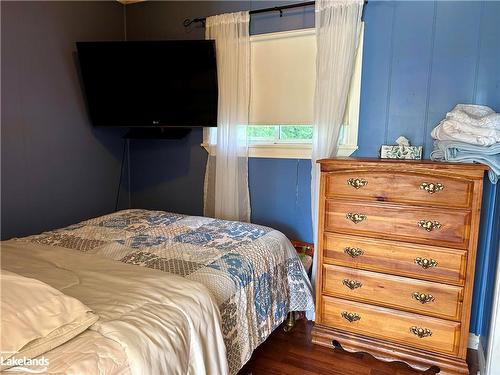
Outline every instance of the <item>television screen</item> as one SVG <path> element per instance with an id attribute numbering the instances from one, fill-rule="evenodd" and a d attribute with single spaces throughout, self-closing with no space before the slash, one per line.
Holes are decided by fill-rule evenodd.
<path id="1" fill-rule="evenodd" d="M 93 42 L 77 42 L 78 58 L 90 117 L 94 126 L 153 127 L 180 126 L 190 127 L 201 126 L 206 127 L 217 126 L 217 106 L 218 96 L 217 73 L 214 41 L 197 41 Z"/>

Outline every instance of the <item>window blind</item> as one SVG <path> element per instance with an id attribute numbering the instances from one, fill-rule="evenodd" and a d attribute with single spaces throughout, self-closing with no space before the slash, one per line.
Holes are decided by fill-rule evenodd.
<path id="1" fill-rule="evenodd" d="M 315 86 L 315 74 L 316 42 L 314 29 L 306 29 L 277 33 L 257 35 L 251 38 L 251 87 L 250 114 L 249 118 L 250 124 L 263 125 L 312 124 L 313 118 L 313 106 Z"/>

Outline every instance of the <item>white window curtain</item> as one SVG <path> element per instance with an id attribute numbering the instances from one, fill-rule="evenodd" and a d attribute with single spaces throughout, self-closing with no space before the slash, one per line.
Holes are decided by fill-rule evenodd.
<path id="1" fill-rule="evenodd" d="M 314 119 L 312 151 L 312 166 L 311 195 L 313 229 L 314 241 L 317 242 L 319 191 L 319 182 L 320 170 L 316 163 L 318 159 L 333 157 L 337 154 L 338 140 L 343 119 L 354 69 L 356 52 L 361 30 L 361 19 L 363 7 L 363 0 L 345 0 L 341 1 L 321 0 L 316 0 L 315 8 L 315 23 L 317 43 L 316 72 L 316 85 L 314 103 Z M 317 254 L 315 255 L 312 279 L 313 284 L 315 283 Z"/>
<path id="2" fill-rule="evenodd" d="M 206 18 L 206 39 L 215 40 L 219 91 L 218 108 L 218 127 L 209 129 L 208 143 L 209 151 L 205 177 L 204 208 L 204 215 L 229 220 L 250 221 L 250 203 L 248 183 L 248 152 L 246 127 L 248 123 L 250 92 L 250 62 L 249 11 L 214 16 Z"/>

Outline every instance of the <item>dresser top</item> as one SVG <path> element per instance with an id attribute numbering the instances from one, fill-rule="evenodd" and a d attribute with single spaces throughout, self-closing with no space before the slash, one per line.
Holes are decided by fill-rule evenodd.
<path id="1" fill-rule="evenodd" d="M 354 168 L 358 169 L 362 168 L 380 170 L 410 170 L 438 171 L 462 174 L 470 177 L 483 178 L 484 171 L 488 170 L 488 166 L 476 163 L 460 163 L 440 162 L 428 160 L 405 160 L 391 159 L 369 158 L 356 158 L 352 157 L 344 158 L 338 158 L 322 159 L 317 161 L 321 166 L 321 171 L 331 171 Z"/>

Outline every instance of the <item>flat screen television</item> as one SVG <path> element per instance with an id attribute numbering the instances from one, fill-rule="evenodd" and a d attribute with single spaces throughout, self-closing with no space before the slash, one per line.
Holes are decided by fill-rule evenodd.
<path id="1" fill-rule="evenodd" d="M 77 42 L 78 60 L 91 122 L 95 126 L 130 127 L 212 127 L 217 126 L 217 109 L 218 95 L 217 72 L 214 41 L 195 40 L 191 41 L 135 41 L 113 42 Z"/>

